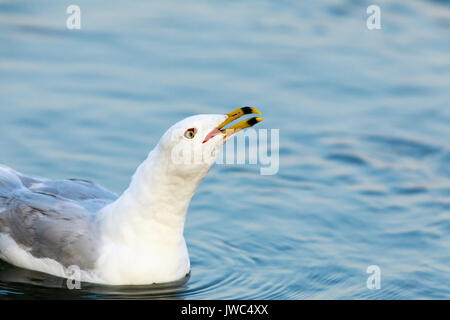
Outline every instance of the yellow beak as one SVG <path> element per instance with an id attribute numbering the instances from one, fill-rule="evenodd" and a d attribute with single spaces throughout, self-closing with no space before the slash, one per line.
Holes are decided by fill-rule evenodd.
<path id="1" fill-rule="evenodd" d="M 203 144 L 218 134 L 222 133 L 224 135 L 224 139 L 246 128 L 251 127 L 260 122 L 264 119 L 259 117 L 255 117 L 248 119 L 244 120 L 228 128 L 224 129 L 225 126 L 237 119 L 247 114 L 257 114 L 261 115 L 261 112 L 254 108 L 250 107 L 242 107 L 244 108 L 239 108 L 232 111 L 226 114 L 227 118 L 225 121 L 220 124 L 208 134 L 203 142 Z"/>

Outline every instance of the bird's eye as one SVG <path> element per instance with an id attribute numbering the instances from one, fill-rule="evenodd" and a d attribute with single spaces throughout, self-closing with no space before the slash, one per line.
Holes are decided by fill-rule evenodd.
<path id="1" fill-rule="evenodd" d="M 197 133 L 197 129 L 193 128 L 192 128 L 185 130 L 184 136 L 189 139 L 193 139 L 196 133 Z"/>

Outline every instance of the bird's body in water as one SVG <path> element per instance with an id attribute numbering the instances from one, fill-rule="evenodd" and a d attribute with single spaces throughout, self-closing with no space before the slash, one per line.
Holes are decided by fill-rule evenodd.
<path id="1" fill-rule="evenodd" d="M 79 268 L 82 281 L 117 285 L 162 283 L 176 281 L 186 276 L 190 270 L 189 256 L 183 234 L 186 215 L 191 198 L 214 162 L 217 153 L 225 141 L 237 132 L 262 120 L 256 117 L 242 121 L 225 130 L 224 127 L 245 114 L 261 113 L 255 109 L 247 107 L 237 109 L 225 115 L 200 115 L 187 118 L 172 126 L 163 136 L 144 162 L 137 169 L 128 188 L 119 196 L 91 182 L 77 179 L 63 180 L 51 180 L 27 176 L 5 166 L 0 166 L 0 259 L 20 267 L 43 272 L 62 277 L 68 277 L 71 265 Z"/>

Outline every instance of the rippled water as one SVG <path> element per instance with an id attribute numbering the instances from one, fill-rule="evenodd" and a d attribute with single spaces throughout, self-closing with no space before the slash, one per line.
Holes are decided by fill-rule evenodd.
<path id="1" fill-rule="evenodd" d="M 370 31 L 366 28 L 366 8 L 374 1 L 170 1 L 135 2 L 77 1 L 82 11 L 82 30 L 70 31 L 65 29 L 67 3 L 59 1 L 0 1 L 0 162 L 25 173 L 54 178 L 82 178 L 92 180 L 118 193 L 125 189 L 133 172 L 162 134 L 174 122 L 196 113 L 225 113 L 239 106 L 252 105 L 263 111 L 265 119 L 260 128 L 280 128 L 280 171 L 274 176 L 261 176 L 257 165 L 215 165 L 192 200 L 185 231 L 193 269 L 186 283 L 167 286 L 113 287 L 84 284 L 82 290 L 67 290 L 62 280 L 0 263 L 0 298 L 150 298 L 213 299 L 229 298 L 268 299 L 389 299 L 450 298 L 450 5 L 445 1 L 375 1 L 381 8 L 382 29 Z M 381 290 L 366 289 L 366 267 L 377 264 L 381 270 Z"/>

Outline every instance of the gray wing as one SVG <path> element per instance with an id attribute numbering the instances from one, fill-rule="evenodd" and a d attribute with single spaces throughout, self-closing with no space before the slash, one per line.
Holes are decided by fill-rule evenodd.
<path id="1" fill-rule="evenodd" d="M 0 166 L 0 233 L 6 233 L 37 258 L 51 258 L 65 266 L 76 265 L 83 269 L 91 269 L 97 256 L 97 234 L 92 220 L 98 210 L 115 200 L 118 196 L 89 181 L 75 179 L 63 180 L 50 180 L 26 176 L 4 166 Z"/>

